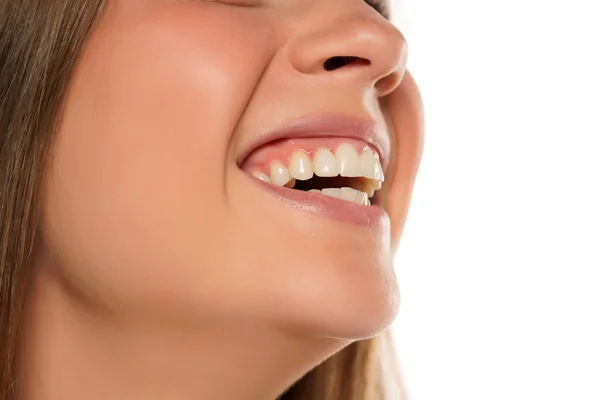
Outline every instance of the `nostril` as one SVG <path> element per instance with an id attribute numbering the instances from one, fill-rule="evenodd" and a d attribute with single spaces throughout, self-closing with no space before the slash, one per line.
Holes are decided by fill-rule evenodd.
<path id="1" fill-rule="evenodd" d="M 327 59 L 324 64 L 325 71 L 331 71 L 351 64 L 362 65 L 369 65 L 370 61 L 366 59 L 361 58 L 352 56 L 337 56 Z"/>

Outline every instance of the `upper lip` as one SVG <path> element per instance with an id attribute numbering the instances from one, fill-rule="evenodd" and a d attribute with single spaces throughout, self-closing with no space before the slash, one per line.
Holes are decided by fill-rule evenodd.
<path id="1" fill-rule="evenodd" d="M 243 149 L 237 160 L 239 166 L 256 148 L 278 139 L 299 138 L 338 137 L 343 137 L 361 140 L 372 146 L 378 153 L 384 170 L 389 158 L 390 146 L 390 139 L 386 130 L 377 125 L 374 120 L 355 117 L 344 114 L 311 114 L 290 120 L 280 126 L 262 133 L 252 138 Z"/>

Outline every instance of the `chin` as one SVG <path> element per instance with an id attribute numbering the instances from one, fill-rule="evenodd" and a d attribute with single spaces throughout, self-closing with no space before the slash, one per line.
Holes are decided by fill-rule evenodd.
<path id="1" fill-rule="evenodd" d="M 351 340 L 360 340 L 370 338 L 377 335 L 389 327 L 397 315 L 399 307 L 399 286 L 390 260 L 383 265 L 357 261 L 349 261 L 347 257 L 338 257 L 337 259 L 312 263 L 311 274 L 305 274 L 303 278 L 291 280 L 284 284 L 280 281 L 276 294 L 278 299 L 273 302 L 278 321 L 288 328 L 308 335 Z M 306 270 L 306 262 L 296 262 L 292 267 Z"/>

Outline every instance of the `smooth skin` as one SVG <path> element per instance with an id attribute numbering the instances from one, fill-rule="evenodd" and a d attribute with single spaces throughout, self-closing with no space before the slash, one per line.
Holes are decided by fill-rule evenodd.
<path id="1" fill-rule="evenodd" d="M 25 343 L 23 350 L 25 399 L 174 399 L 273 399 L 307 371 L 354 340 L 371 337 L 388 327 L 398 311 L 399 293 L 392 260 L 406 216 L 422 147 L 421 101 L 415 83 L 405 70 L 406 44 L 400 31 L 362 0 L 269 0 L 248 7 L 226 1 L 109 0 L 85 49 L 70 88 L 46 178 L 43 214 L 33 279 L 26 306 Z M 390 219 L 381 231 L 355 226 L 289 208 L 260 189 L 235 163 L 249 137 L 304 115 L 331 112 L 375 120 L 387 128 L 393 145 L 381 199 Z M 322 63 L 333 56 L 355 56 L 368 61 L 327 72 Z"/>

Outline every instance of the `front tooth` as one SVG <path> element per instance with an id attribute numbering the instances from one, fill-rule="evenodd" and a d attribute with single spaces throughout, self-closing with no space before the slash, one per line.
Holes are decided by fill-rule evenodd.
<path id="1" fill-rule="evenodd" d="M 314 156 L 314 172 L 316 176 L 323 177 L 334 177 L 339 175 L 338 161 L 331 151 L 327 149 L 319 149 Z"/>
<path id="2" fill-rule="evenodd" d="M 292 177 L 299 180 L 307 180 L 313 178 L 313 169 L 312 162 L 308 154 L 301 150 L 296 150 L 292 155 L 290 159 L 289 166 L 289 172 Z"/>
<path id="3" fill-rule="evenodd" d="M 276 185 L 281 186 L 285 185 L 292 179 L 287 168 L 280 162 L 276 161 L 271 164 L 270 169 L 270 174 L 271 182 Z"/>
<path id="4" fill-rule="evenodd" d="M 339 188 L 325 188 L 320 191 L 324 194 L 324 195 L 335 198 L 337 198 L 339 199 L 341 195 L 341 192 Z"/>
<path id="5" fill-rule="evenodd" d="M 341 194 L 340 199 L 347 200 L 360 205 L 370 205 L 368 197 L 366 193 L 352 188 L 347 187 L 343 187 L 341 190 Z"/>
<path id="6" fill-rule="evenodd" d="M 355 199 L 357 196 L 358 191 L 349 187 L 342 187 L 341 190 L 341 194 L 340 198 L 351 202 L 355 202 Z"/>
<path id="7" fill-rule="evenodd" d="M 361 161 L 364 175 L 367 178 L 379 181 L 383 181 L 383 177 L 382 168 L 377 156 L 369 149 L 365 149 L 360 156 Z"/>
<path id="8" fill-rule="evenodd" d="M 339 172 L 341 176 L 348 177 L 359 177 L 363 175 L 363 169 L 361 160 L 356 150 L 353 145 L 347 143 L 343 143 L 336 149 L 335 156 L 339 165 Z"/>
<path id="9" fill-rule="evenodd" d="M 252 174 L 253 176 L 265 182 L 270 183 L 271 183 L 271 181 L 270 177 L 265 174 L 262 173 L 257 171 L 252 172 Z"/>

